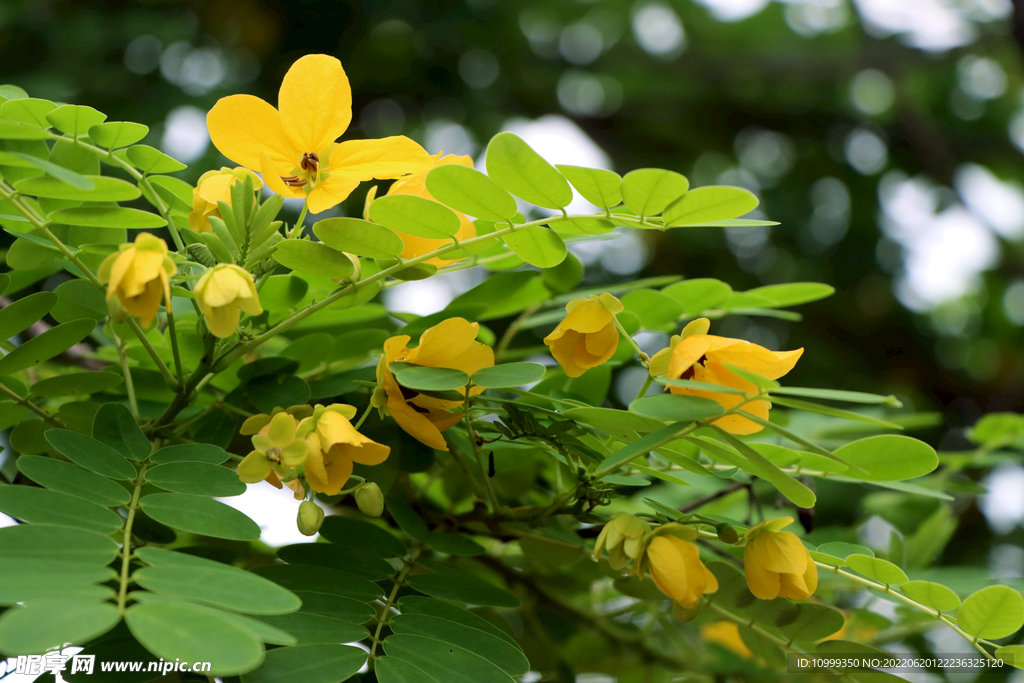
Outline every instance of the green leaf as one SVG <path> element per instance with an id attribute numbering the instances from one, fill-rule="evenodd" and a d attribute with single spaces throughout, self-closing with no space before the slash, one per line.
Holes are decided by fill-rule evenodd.
<path id="1" fill-rule="evenodd" d="M 85 599 L 56 599 L 35 601 L 9 609 L 0 618 L 0 651 L 9 656 L 38 654 L 55 647 L 60 647 L 67 643 L 84 643 L 110 630 L 120 621 L 120 615 L 116 607 L 108 602 L 101 602 Z"/>
<path id="2" fill-rule="evenodd" d="M 333 644 L 360 641 L 369 635 L 366 628 L 358 624 L 321 615 L 299 612 L 270 616 L 260 616 L 259 620 L 294 636 L 300 645 L 317 644 Z"/>
<path id="3" fill-rule="evenodd" d="M 676 299 L 660 291 L 649 289 L 636 289 L 627 293 L 621 300 L 627 311 L 636 315 L 640 321 L 642 329 L 665 331 L 674 331 L 677 321 L 685 314 L 685 307 Z"/>
<path id="4" fill-rule="evenodd" d="M 654 382 L 666 386 L 674 386 L 701 391 L 709 391 L 719 393 L 746 395 L 743 390 L 723 385 L 719 385 L 692 380 L 676 379 L 669 378 L 665 375 L 654 377 Z"/>
<path id="5" fill-rule="evenodd" d="M 121 375 L 109 372 L 95 371 L 88 371 L 55 376 L 40 381 L 33 384 L 30 391 L 33 395 L 41 397 L 85 396 L 106 391 L 121 384 L 123 380 Z"/>
<path id="6" fill-rule="evenodd" d="M 152 147 L 144 145 L 135 145 L 127 149 L 124 154 L 127 161 L 145 174 L 164 174 L 184 170 L 187 166 L 158 150 Z"/>
<path id="7" fill-rule="evenodd" d="M 782 307 L 793 306 L 818 300 L 829 297 L 835 292 L 834 288 L 826 284 L 809 282 L 792 283 L 764 286 L 747 291 L 745 294 L 762 297 L 773 300 L 777 306 Z"/>
<path id="8" fill-rule="evenodd" d="M 88 584 L 107 582 L 117 578 L 116 572 L 111 567 L 72 560 L 50 559 L 33 559 L 21 557 L 1 557 L 0 566 L 6 581 L 34 579 L 60 581 Z"/>
<path id="9" fill-rule="evenodd" d="M 18 152 L 9 152 L 9 154 L 29 163 L 48 174 L 58 181 L 67 184 L 68 186 L 82 190 L 92 190 L 94 186 L 92 181 L 86 176 L 44 159 L 31 155 Z"/>
<path id="10" fill-rule="evenodd" d="M 629 444 L 598 464 L 594 471 L 594 475 L 600 475 L 618 468 L 632 460 L 667 444 L 676 439 L 679 433 L 691 426 L 685 423 L 680 424 L 670 424 L 639 439 Z"/>
<path id="11" fill-rule="evenodd" d="M 107 119 L 106 115 L 91 107 L 80 105 L 63 105 L 46 115 L 46 119 L 54 127 L 66 134 L 76 137 L 87 134 L 90 128 L 103 123 Z"/>
<path id="12" fill-rule="evenodd" d="M 943 585 L 927 581 L 916 580 L 903 583 L 899 587 L 900 591 L 908 597 L 920 603 L 941 611 L 954 610 L 960 607 L 961 603 L 960 599 L 955 592 Z"/>
<path id="13" fill-rule="evenodd" d="M 164 464 L 147 470 L 145 477 L 148 482 L 158 487 L 172 492 L 217 497 L 227 497 L 240 495 L 246 491 L 246 485 L 240 481 L 235 472 L 222 466 L 197 462 L 179 462 Z"/>
<path id="14" fill-rule="evenodd" d="M 48 218 L 51 222 L 75 226 L 106 228 L 141 229 L 153 229 L 166 226 L 166 221 L 161 216 L 147 211 L 120 207 L 100 206 L 85 206 L 60 209 L 50 214 Z"/>
<path id="15" fill-rule="evenodd" d="M 400 557 L 405 555 L 407 551 L 403 542 L 381 527 L 364 520 L 339 516 L 328 516 L 324 520 L 320 530 L 320 536 L 336 544 L 345 545 L 366 549 L 383 557 Z"/>
<path id="16" fill-rule="evenodd" d="M 784 472 L 753 448 L 730 433 L 712 424 L 713 429 L 731 446 L 750 462 L 748 467 L 736 462 L 731 463 L 749 471 L 757 476 L 770 482 L 779 492 L 796 505 L 803 508 L 811 508 L 815 505 L 816 497 L 813 491 L 803 484 Z M 701 438 L 702 447 L 708 448 L 711 444 L 709 439 Z M 717 451 L 720 455 L 724 450 L 720 449 Z"/>
<path id="17" fill-rule="evenodd" d="M 559 265 L 566 257 L 567 249 L 563 241 L 553 230 L 540 226 L 535 226 L 516 230 L 504 236 L 505 242 L 512 251 L 529 264 L 542 268 L 549 268 Z"/>
<path id="18" fill-rule="evenodd" d="M 781 398 L 774 395 L 769 397 L 774 404 L 799 410 L 821 414 L 848 420 L 864 422 L 888 429 L 903 430 L 901 425 L 859 413 L 795 399 Z"/>
<path id="19" fill-rule="evenodd" d="M 880 482 L 901 481 L 918 477 L 933 471 L 938 466 L 938 458 L 934 449 L 926 443 L 909 437 L 898 435 L 879 435 L 858 440 L 841 447 L 834 452 L 835 456 L 864 469 L 866 474 L 853 469 L 843 475 L 861 481 Z"/>
<path id="20" fill-rule="evenodd" d="M 274 564 L 255 567 L 251 571 L 293 591 L 305 591 L 321 593 L 368 602 L 384 597 L 384 590 L 375 583 L 339 571 L 307 565 Z"/>
<path id="21" fill-rule="evenodd" d="M 852 554 L 845 559 L 849 568 L 866 577 L 887 585 L 898 585 L 908 582 L 908 577 L 897 565 L 882 559 L 860 554 Z"/>
<path id="22" fill-rule="evenodd" d="M 596 407 L 577 407 L 562 412 L 564 416 L 574 421 L 590 425 L 605 433 L 621 439 L 633 440 L 636 434 L 645 434 L 662 429 L 665 425 L 661 420 L 630 412 L 608 408 Z"/>
<path id="23" fill-rule="evenodd" d="M 43 140 L 51 136 L 46 129 L 44 129 L 19 123 L 0 119 L 0 140 Z"/>
<path id="24" fill-rule="evenodd" d="M 170 176 L 158 175 L 149 177 L 149 181 L 158 195 L 174 209 L 188 212 L 192 210 L 193 196 L 193 187 L 186 182 Z"/>
<path id="25" fill-rule="evenodd" d="M 559 265 L 542 270 L 542 276 L 545 286 L 554 294 L 565 294 L 572 291 L 582 280 L 584 273 L 584 267 L 577 257 L 569 253 Z"/>
<path id="26" fill-rule="evenodd" d="M 151 462 L 155 464 L 186 462 L 199 462 L 213 464 L 219 464 L 224 462 L 229 458 L 229 454 L 221 447 L 210 444 L 200 444 L 181 444 L 164 447 L 152 455 Z"/>
<path id="27" fill-rule="evenodd" d="M 374 617 L 375 610 L 364 602 L 350 598 L 317 592 L 297 590 L 293 591 L 302 601 L 302 612 L 322 615 L 358 624 L 364 624 Z"/>
<path id="28" fill-rule="evenodd" d="M 120 530 L 123 521 L 120 516 L 106 508 L 68 494 L 41 488 L 22 486 L 2 486 L 0 490 L 0 511 L 22 521 L 34 524 L 51 524 L 74 527 L 108 534 Z"/>
<path id="29" fill-rule="evenodd" d="M 1024 645 L 1008 645 L 1000 647 L 995 650 L 995 656 L 1009 665 L 1019 669 L 1024 668 Z"/>
<path id="30" fill-rule="evenodd" d="M 302 602 L 295 594 L 260 576 L 226 565 L 206 560 L 204 565 L 167 563 L 138 569 L 131 575 L 134 581 L 147 590 L 162 594 L 181 597 L 241 613 L 265 615 L 290 613 L 300 608 Z"/>
<path id="31" fill-rule="evenodd" d="M 277 683 L 288 680 L 300 681 L 304 683 L 339 683 L 347 680 L 357 673 L 366 661 L 367 656 L 365 651 L 357 647 L 335 644 L 312 644 L 277 649 L 267 652 L 264 661 L 260 667 L 242 676 L 242 683 Z"/>
<path id="32" fill-rule="evenodd" d="M 64 323 L 80 319 L 90 318 L 97 321 L 105 318 L 108 314 L 104 291 L 97 285 L 87 280 L 81 279 L 73 279 L 59 285 L 55 290 L 59 300 L 51 311 L 51 315 L 59 322 Z"/>
<path id="33" fill-rule="evenodd" d="M 438 391 L 453 390 L 466 387 L 469 383 L 469 377 L 464 371 L 452 368 L 416 366 L 404 363 L 393 363 L 389 366 L 399 384 L 413 390 L 422 391 Z"/>
<path id="34" fill-rule="evenodd" d="M 8 84 L 4 84 L 0 86 L 0 97 L 3 101 L 19 99 L 24 99 L 28 97 L 27 91 L 15 85 Z"/>
<path id="35" fill-rule="evenodd" d="M 440 679 L 430 675 L 408 662 L 392 657 L 382 657 L 376 661 L 374 670 L 378 683 L 442 683 L 442 680 L 447 681 L 448 677 L 442 675 Z"/>
<path id="36" fill-rule="evenodd" d="M 994 585 L 982 589 L 974 593 L 967 598 L 957 612 L 957 622 L 960 628 L 970 635 L 989 640 L 1006 637 L 1018 631 L 1024 623 L 1024 599 L 1019 592 L 1006 586 Z"/>
<path id="37" fill-rule="evenodd" d="M 557 170 L 567 179 L 583 198 L 600 208 L 610 208 L 617 205 L 621 202 L 620 186 L 623 179 L 616 173 L 608 170 L 565 165 L 556 165 Z"/>
<path id="38" fill-rule="evenodd" d="M 59 452 L 77 464 L 95 473 L 112 479 L 123 480 L 135 479 L 137 473 L 134 467 L 119 453 L 108 445 L 90 437 L 71 430 L 51 429 L 45 433 L 45 439 Z"/>
<path id="39" fill-rule="evenodd" d="M 502 132 L 494 136 L 488 144 L 485 161 L 488 176 L 501 187 L 528 202 L 544 208 L 559 210 L 572 202 L 572 191 L 566 179 L 549 163 L 516 134 L 509 132 Z"/>
<path id="40" fill-rule="evenodd" d="M 95 175 L 81 176 L 91 183 L 92 188 L 84 188 L 71 184 L 52 176 L 39 176 L 27 178 L 16 182 L 15 186 L 20 193 L 45 198 L 85 201 L 132 201 L 142 194 L 135 185 L 116 178 Z"/>
<path id="41" fill-rule="evenodd" d="M 616 227 L 614 223 L 607 219 L 582 217 L 582 218 L 563 217 L 555 214 L 551 219 L 548 225 L 559 233 L 567 235 L 600 235 L 612 232 Z"/>
<path id="42" fill-rule="evenodd" d="M 402 238 L 391 230 L 371 222 L 353 218 L 341 217 L 321 220 L 313 225 L 313 232 L 322 242 L 338 250 L 370 258 L 386 258 L 399 256 L 405 248 Z"/>
<path id="43" fill-rule="evenodd" d="M 476 170 L 459 164 L 448 164 L 434 167 L 428 174 L 425 181 L 426 189 L 437 201 L 453 209 L 484 220 L 506 223 L 515 216 L 518 211 L 515 199 L 490 178 Z"/>
<path id="44" fill-rule="evenodd" d="M 483 554 L 487 551 L 476 542 L 461 534 L 445 532 L 430 532 L 423 538 L 423 543 L 435 551 L 451 555 L 462 556 L 475 556 Z"/>
<path id="45" fill-rule="evenodd" d="M 406 634 L 396 634 L 385 639 L 383 647 L 388 657 L 404 661 L 421 671 L 419 680 L 423 681 L 423 674 L 439 681 L 446 681 L 452 683 L 512 683 L 512 678 L 491 662 L 460 646 L 430 637 Z"/>
<path id="46" fill-rule="evenodd" d="M 810 551 L 812 556 L 815 560 L 832 564 L 836 566 L 845 567 L 846 563 L 845 557 L 855 554 L 859 554 L 873 557 L 873 552 L 868 548 L 859 545 L 843 542 L 831 542 L 823 544 L 816 549 Z"/>
<path id="47" fill-rule="evenodd" d="M 796 617 L 787 623 L 778 625 L 779 630 L 788 638 L 798 642 L 815 642 L 838 632 L 843 628 L 845 621 L 843 614 L 838 610 L 826 605 L 810 603 L 802 603 L 796 606 L 798 611 Z"/>
<path id="48" fill-rule="evenodd" d="M 185 603 L 142 602 L 129 607 L 125 616 L 126 623 L 133 636 L 153 654 L 167 660 L 181 659 L 192 662 L 212 662 L 210 674 L 218 676 L 234 675 L 252 670 L 262 662 L 264 655 L 263 644 L 252 630 L 245 628 L 226 614 L 222 616 L 204 607 Z"/>
<path id="49" fill-rule="evenodd" d="M 391 564 L 371 551 L 353 546 L 319 543 L 301 543 L 282 547 L 277 550 L 278 557 L 290 564 L 317 566 L 332 569 L 373 581 L 383 580 L 394 575 L 395 571 Z"/>
<path id="50" fill-rule="evenodd" d="M 97 582 L 88 583 L 71 577 L 47 575 L 5 575 L 4 580 L 0 585 L 0 605 L 8 606 L 41 600 L 80 600 L 94 602 L 101 602 L 115 597 L 115 593 L 110 587 L 93 585 Z M 115 576 L 109 576 L 106 580 L 111 580 Z"/>
<path id="51" fill-rule="evenodd" d="M 384 227 L 404 234 L 433 239 L 448 239 L 459 231 L 461 224 L 459 217 L 449 208 L 435 201 L 414 195 L 396 194 L 378 198 L 370 204 L 369 215 L 372 220 Z"/>
<path id="52" fill-rule="evenodd" d="M 24 455 L 15 462 L 19 471 L 40 485 L 52 490 L 68 494 L 105 507 L 115 507 L 127 504 L 132 498 L 126 489 L 103 477 L 79 466 L 50 458 L 33 455 Z"/>
<path id="53" fill-rule="evenodd" d="M 0 558 L 7 560 L 48 560 L 71 563 L 86 563 L 98 565 L 104 565 L 112 561 L 119 551 L 119 545 L 102 534 L 65 526 L 14 525 L 0 528 Z"/>
<path id="54" fill-rule="evenodd" d="M 751 192 L 743 188 L 727 186 L 705 186 L 690 191 L 665 209 L 663 216 L 665 228 L 692 225 L 696 225 L 739 217 L 755 209 L 759 203 L 758 198 Z"/>
<path id="55" fill-rule="evenodd" d="M 892 405 L 898 404 L 894 396 L 884 396 L 860 392 L 814 388 L 791 387 L 787 386 L 774 389 L 771 394 L 788 395 L 847 402 L 870 404 L 880 404 L 884 403 Z"/>
<path id="56" fill-rule="evenodd" d="M 664 421 L 683 422 L 691 422 L 721 415 L 725 412 L 720 404 L 709 399 L 691 396 L 663 393 L 640 398 L 632 402 L 629 407 L 630 412 Z"/>
<path id="57" fill-rule="evenodd" d="M 6 340 L 23 331 L 46 315 L 58 300 L 57 295 L 51 292 L 37 292 L 9 304 L 0 310 L 0 340 Z"/>
<path id="58" fill-rule="evenodd" d="M 149 131 L 148 127 L 142 124 L 122 121 L 104 123 L 91 127 L 88 132 L 89 136 L 98 146 L 111 149 L 129 146 L 144 139 Z"/>
<path id="59" fill-rule="evenodd" d="M 52 101 L 36 98 L 25 98 L 4 102 L 0 107 L 0 117 L 7 120 L 43 129 L 49 129 L 50 124 L 45 117 L 57 107 Z"/>
<path id="60" fill-rule="evenodd" d="M 693 279 L 673 284 L 663 289 L 662 292 L 674 298 L 683 305 L 686 315 L 690 317 L 695 317 L 707 310 L 715 308 L 724 302 L 732 293 L 731 287 L 727 284 L 715 279 Z"/>
<path id="61" fill-rule="evenodd" d="M 199 496 L 176 493 L 153 493 L 142 498 L 140 503 L 143 510 L 156 521 L 171 527 L 202 535 L 231 540 L 248 541 L 257 540 L 260 536 L 260 528 L 254 521 L 236 509 L 214 500 Z"/>
<path id="62" fill-rule="evenodd" d="M 390 623 L 393 633 L 415 635 L 433 639 L 460 647 L 479 656 L 497 666 L 511 676 L 520 676 L 526 673 L 530 667 L 529 661 L 519 648 L 496 636 L 491 633 L 460 622 L 447 620 L 441 616 L 404 613 L 393 618 Z"/>
<path id="63" fill-rule="evenodd" d="M 149 440 L 144 434 L 129 410 L 125 405 L 117 403 L 107 403 L 100 407 L 94 419 L 92 427 L 92 437 L 106 444 L 125 457 L 134 460 L 144 460 L 150 455 L 152 446 Z"/>
<path id="64" fill-rule="evenodd" d="M 657 168 L 647 168 L 630 171 L 622 178 L 621 189 L 622 199 L 626 206 L 640 217 L 654 216 L 661 213 L 673 202 L 685 196 L 689 187 L 689 181 L 679 173 Z"/>
<path id="65" fill-rule="evenodd" d="M 345 254 L 323 243 L 300 240 L 286 240 L 278 243 L 274 254 L 274 260 L 300 274 L 333 279 L 348 279 L 354 274 L 354 264 Z"/>
<path id="66" fill-rule="evenodd" d="M 515 608 L 520 605 L 520 600 L 513 594 L 465 571 L 453 569 L 444 573 L 419 574 L 408 577 L 407 583 L 417 591 L 438 598 L 477 605 Z"/>
<path id="67" fill-rule="evenodd" d="M 487 388 L 500 388 L 517 387 L 539 381 L 545 377 L 546 367 L 538 363 L 526 362 L 519 362 L 515 363 L 509 363 L 483 368 L 475 372 L 472 378 L 473 384 Z"/>

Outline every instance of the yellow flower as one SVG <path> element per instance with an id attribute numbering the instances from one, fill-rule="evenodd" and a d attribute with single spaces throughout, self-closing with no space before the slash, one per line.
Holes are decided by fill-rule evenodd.
<path id="1" fill-rule="evenodd" d="M 220 264 L 206 271 L 199 280 L 195 288 L 195 296 L 211 332 L 218 338 L 226 338 L 235 333 L 240 321 L 240 310 L 251 316 L 259 315 L 263 312 L 252 275 L 237 265 Z"/>
<path id="2" fill-rule="evenodd" d="M 619 337 L 614 315 L 624 310 L 620 301 L 610 294 L 604 293 L 599 297 L 595 295 L 588 298 L 580 297 L 572 300 L 566 305 L 567 317 L 544 340 L 552 355 L 559 363 L 568 377 L 577 377 L 609 360 L 617 348 Z"/>
<path id="3" fill-rule="evenodd" d="M 246 175 L 253 177 L 253 188 L 262 188 L 262 182 L 256 174 L 246 168 L 233 168 L 223 167 L 218 171 L 208 171 L 202 175 L 193 191 L 193 209 L 188 218 L 189 226 L 194 231 L 202 233 L 213 231 L 209 220 L 210 216 L 220 217 L 218 202 L 222 201 L 231 205 L 231 187 L 238 182 L 244 182 Z"/>
<path id="4" fill-rule="evenodd" d="M 775 352 L 747 341 L 704 334 L 695 334 L 681 339 L 672 349 L 667 372 L 668 378 L 685 379 L 739 389 L 748 397 L 760 392 L 758 387 L 730 371 L 725 364 L 730 364 L 773 380 L 785 375 L 793 368 L 803 352 L 803 348 L 792 351 Z M 673 385 L 669 390 L 674 394 L 695 396 L 711 399 L 728 409 L 744 401 L 742 394 L 697 390 Z M 715 425 L 733 434 L 751 434 L 764 429 L 761 425 L 739 414 L 725 415 L 714 421 Z M 767 420 L 771 405 L 767 400 L 759 399 L 742 406 L 743 411 Z M 651 360 L 660 362 L 659 353 Z"/>
<path id="5" fill-rule="evenodd" d="M 670 533 L 654 536 L 647 547 L 646 554 L 652 578 L 660 591 L 687 609 L 697 606 L 702 595 L 716 592 L 719 586 L 716 578 L 706 567 L 700 559 L 699 549 L 696 545 Z"/>
<path id="6" fill-rule="evenodd" d="M 349 82 L 340 62 L 326 54 L 306 55 L 295 62 L 284 77 L 279 93 L 278 110 L 261 99 L 248 95 L 235 95 L 220 99 L 208 115 L 207 122 L 212 142 L 226 157 L 247 168 L 260 170 L 264 180 L 274 192 L 290 197 L 305 198 L 310 213 L 319 213 L 342 202 L 363 180 L 396 178 L 407 173 L 420 173 L 431 166 L 430 155 L 420 146 L 403 135 L 376 140 L 335 141 L 349 126 L 352 114 Z"/>
<path id="7" fill-rule="evenodd" d="M 607 549 L 609 554 L 609 562 L 612 568 L 617 570 L 622 568 L 639 556 L 643 539 L 650 531 L 648 524 L 642 520 L 628 513 L 618 513 L 604 526 L 595 543 L 593 554 L 595 561 L 599 558 L 603 550 Z"/>
<path id="8" fill-rule="evenodd" d="M 745 573 L 749 589 L 758 598 L 768 600 L 778 597 L 802 600 L 807 598 L 816 591 L 818 580 L 817 568 L 809 552 L 796 535 L 790 532 L 777 531 L 794 522 L 792 518 L 786 517 L 765 521 L 746 532 L 747 543 L 744 554 Z"/>
<path id="9" fill-rule="evenodd" d="M 305 438 L 309 446 L 309 452 L 304 463 L 305 478 L 311 488 L 327 495 L 335 495 L 340 491 L 352 474 L 353 464 L 376 465 L 385 461 L 390 453 L 390 447 L 375 442 L 357 431 L 349 421 L 355 414 L 355 408 L 345 405 L 336 404 L 326 407 L 317 405 L 312 416 L 303 420 L 299 428 L 299 434 L 308 432 Z"/>
<path id="10" fill-rule="evenodd" d="M 753 653 L 742 639 L 736 623 L 729 621 L 719 621 L 703 625 L 700 629 L 701 636 L 705 641 L 714 642 L 745 658 L 753 659 Z"/>
<path id="11" fill-rule="evenodd" d="M 167 310 L 171 311 L 170 277 L 177 272 L 176 266 L 168 255 L 168 249 L 165 241 L 148 233 L 140 233 L 133 244 L 122 244 L 119 251 L 107 256 L 99 267 L 98 274 L 100 281 L 109 282 L 106 297 L 107 301 L 116 296 L 125 311 L 140 318 L 141 325 L 148 328 L 157 314 L 161 301 L 165 302 Z"/>
<path id="12" fill-rule="evenodd" d="M 238 464 L 237 473 L 242 482 L 253 483 L 265 480 L 274 475 L 277 487 L 280 488 L 280 478 L 285 476 L 293 469 L 304 462 L 308 453 L 308 446 L 305 440 L 297 437 L 297 427 L 300 421 L 287 412 L 278 412 L 252 438 L 253 450 Z"/>
<path id="13" fill-rule="evenodd" d="M 472 157 L 451 155 L 442 157 L 441 151 L 431 159 L 431 166 L 419 173 L 396 180 L 388 191 L 387 195 L 404 194 L 414 195 L 434 200 L 425 187 L 425 179 L 428 172 L 434 167 L 450 164 L 457 164 L 473 168 Z M 399 257 L 405 259 L 414 258 L 433 251 L 451 242 L 450 239 L 432 239 L 402 234 L 405 247 Z M 460 229 L 453 237 L 460 241 L 476 237 L 476 226 L 465 214 L 455 211 L 460 220 Z M 435 256 L 425 262 L 441 267 L 454 261 Z"/>
<path id="14" fill-rule="evenodd" d="M 385 340 L 383 353 L 377 368 L 377 383 L 386 393 L 386 408 L 401 428 L 424 444 L 439 450 L 448 451 L 448 447 L 441 433 L 461 420 L 464 414 L 446 412 L 463 404 L 464 400 L 446 400 L 433 397 L 400 387 L 388 364 L 398 361 L 429 367 L 459 368 L 470 376 L 479 369 L 494 365 L 493 350 L 476 340 L 480 325 L 458 317 L 445 320 L 423 332 L 419 345 L 411 349 L 407 346 L 412 337 L 403 334 Z M 483 391 L 482 387 L 471 387 L 470 394 L 475 395 Z M 465 389 L 457 390 L 464 395 Z"/>

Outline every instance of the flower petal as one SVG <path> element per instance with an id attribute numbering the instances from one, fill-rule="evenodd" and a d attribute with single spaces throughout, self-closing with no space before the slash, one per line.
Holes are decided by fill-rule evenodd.
<path id="1" fill-rule="evenodd" d="M 335 206 L 345 200 L 362 180 L 342 174 L 333 174 L 328 178 L 323 180 L 310 191 L 307 201 L 310 213 L 317 214 Z"/>
<path id="2" fill-rule="evenodd" d="M 796 535 L 790 532 L 778 532 L 766 531 L 753 538 L 748 544 L 748 548 L 756 563 L 773 572 L 782 573 L 803 574 L 809 557 L 808 552 Z"/>
<path id="3" fill-rule="evenodd" d="M 712 341 L 707 335 L 696 335 L 681 340 L 672 350 L 668 368 L 668 378 L 679 379 L 685 371 L 692 367 L 710 348 Z"/>
<path id="4" fill-rule="evenodd" d="M 339 144 L 330 152 L 329 169 L 332 179 L 337 176 L 363 181 L 373 179 L 391 179 L 410 173 L 421 173 L 431 169 L 432 158 L 419 144 L 404 136 L 392 136 L 381 139 L 346 141 Z"/>
<path id="5" fill-rule="evenodd" d="M 321 54 L 310 54 L 300 58 L 290 67 L 283 80 L 279 94 L 280 119 L 285 134 L 291 143 L 301 153 L 320 153 L 345 132 L 350 123 L 352 115 L 352 100 L 349 82 L 340 61 L 333 57 Z M 299 163 L 297 157 L 293 163 Z"/>
<path id="6" fill-rule="evenodd" d="M 749 589 L 758 598 L 764 600 L 770 600 L 778 597 L 781 586 L 779 574 L 766 569 L 753 558 L 749 543 L 744 554 L 744 565 L 745 575 Z"/>
<path id="7" fill-rule="evenodd" d="M 479 330 L 479 324 L 470 322 L 460 317 L 447 319 L 424 331 L 420 338 L 420 343 L 407 357 L 410 362 L 431 367 L 448 367 L 474 343 Z"/>
<path id="8" fill-rule="evenodd" d="M 248 95 L 233 95 L 219 100 L 207 115 L 207 124 L 212 142 L 223 155 L 240 165 L 255 169 L 260 167 L 260 153 L 265 153 L 279 165 L 289 168 L 299 163 L 302 152 L 297 150 L 285 135 L 278 111 L 262 99 Z"/>
<path id="9" fill-rule="evenodd" d="M 256 167 L 260 168 L 263 180 L 274 193 L 289 197 L 302 199 L 307 197 L 304 188 L 286 185 L 280 178 L 291 175 L 292 165 L 282 164 L 266 153 L 261 153 Z"/>
<path id="10" fill-rule="evenodd" d="M 545 341 L 549 348 L 551 354 L 560 365 L 567 376 L 572 378 L 579 377 L 588 369 L 577 364 L 576 357 L 576 348 L 584 343 L 584 334 L 570 330 L 566 330 L 559 337 L 552 340 L 550 335 Z"/>

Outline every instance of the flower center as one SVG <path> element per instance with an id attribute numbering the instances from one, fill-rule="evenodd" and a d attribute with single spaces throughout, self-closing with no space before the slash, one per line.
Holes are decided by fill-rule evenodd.
<path id="1" fill-rule="evenodd" d="M 706 355 L 702 355 L 695 363 L 682 373 L 681 378 L 687 380 L 692 380 L 695 375 L 695 369 L 699 364 L 702 368 L 707 359 Z"/>
<path id="2" fill-rule="evenodd" d="M 300 172 L 289 176 L 281 176 L 282 182 L 291 187 L 303 187 L 308 183 L 314 186 L 318 184 L 320 180 L 320 160 L 318 154 L 311 152 L 307 152 L 302 155 L 299 164 Z"/>
<path id="3" fill-rule="evenodd" d="M 266 451 L 266 456 L 267 460 L 275 463 L 280 464 L 282 455 L 280 449 L 275 446 L 270 446 Z"/>

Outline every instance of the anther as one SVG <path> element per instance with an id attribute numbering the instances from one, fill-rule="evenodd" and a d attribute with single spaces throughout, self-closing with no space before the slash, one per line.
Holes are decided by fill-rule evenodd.
<path id="1" fill-rule="evenodd" d="M 309 173 L 315 173 L 318 171 L 319 161 L 319 156 L 315 153 L 304 153 L 301 160 L 300 165 L 301 168 Z"/>
<path id="2" fill-rule="evenodd" d="M 307 180 L 299 178 L 298 176 L 293 175 L 291 176 L 281 176 L 282 182 L 291 187 L 302 187 L 306 184 Z"/>

